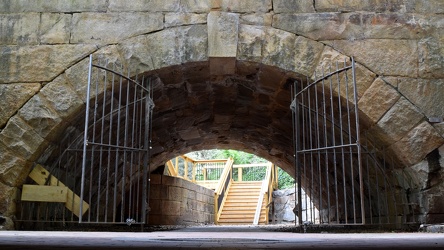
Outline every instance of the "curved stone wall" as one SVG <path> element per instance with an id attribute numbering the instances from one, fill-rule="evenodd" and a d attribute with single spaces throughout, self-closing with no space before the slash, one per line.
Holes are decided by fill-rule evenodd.
<path id="1" fill-rule="evenodd" d="M 284 118 L 289 116 L 290 91 L 287 84 L 294 79 L 313 77 L 329 61 L 356 59 L 361 117 L 368 135 L 400 162 L 399 169 L 406 168 L 415 175 L 428 154 L 444 144 L 444 49 L 443 45 L 444 7 L 443 1 L 387 0 L 350 1 L 333 0 L 298 1 L 294 0 L 211 0 L 205 1 L 183 0 L 141 1 L 106 0 L 88 1 L 7 1 L 0 2 L 0 98 L 5 101 L 0 107 L 0 201 L 0 214 L 10 217 L 15 213 L 15 194 L 28 174 L 33 162 L 42 160 L 56 148 L 58 139 L 84 109 L 88 54 L 124 63 L 133 70 L 158 77 L 155 93 L 154 153 L 152 166 L 157 166 L 177 154 L 216 146 L 234 148 L 255 153 L 277 163 L 292 174 L 291 124 Z M 433 196 L 442 192 L 442 184 L 435 182 Z M 429 207 L 427 198 L 420 202 L 422 207 Z M 428 175 L 415 183 L 428 182 Z M 438 209 L 437 214 L 443 214 L 444 209 Z"/>

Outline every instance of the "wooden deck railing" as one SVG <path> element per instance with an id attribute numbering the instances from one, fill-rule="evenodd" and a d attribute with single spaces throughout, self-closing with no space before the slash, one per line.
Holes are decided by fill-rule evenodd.
<path id="1" fill-rule="evenodd" d="M 258 222 L 263 204 L 265 204 L 266 210 L 266 222 L 268 218 L 269 207 L 272 200 L 272 191 L 278 187 L 277 168 L 274 164 L 270 163 L 244 164 L 233 165 L 233 159 L 195 160 L 185 155 L 181 155 L 171 160 L 166 163 L 169 175 L 185 179 L 207 188 L 215 190 L 215 222 L 217 223 L 224 203 L 227 196 L 227 191 L 230 186 L 232 181 L 240 182 L 257 181 L 262 181 L 261 191 L 256 210 L 255 218 L 253 224 L 258 224 Z"/>

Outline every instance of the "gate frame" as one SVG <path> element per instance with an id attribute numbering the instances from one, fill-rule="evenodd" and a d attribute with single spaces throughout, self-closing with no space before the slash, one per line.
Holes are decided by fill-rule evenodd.
<path id="1" fill-rule="evenodd" d="M 152 116 L 154 107 L 150 79 L 148 79 L 148 89 L 144 85 L 145 78 L 142 79 L 142 84 L 137 81 L 130 78 L 130 73 L 131 69 L 128 69 L 128 77 L 112 69 L 93 63 L 92 53 L 89 57 L 88 80 L 86 94 L 86 101 L 85 122 L 83 138 L 83 149 L 81 183 L 81 187 L 80 200 L 84 200 L 85 192 L 85 177 L 88 146 L 93 145 L 99 147 L 106 147 L 110 148 L 115 147 L 118 153 L 120 147 L 121 149 L 143 153 L 142 180 L 142 207 L 140 211 L 140 220 L 136 221 L 132 218 L 126 218 L 126 225 L 137 224 L 143 224 L 147 223 L 147 212 L 149 212 L 149 198 L 150 178 L 149 163 L 151 144 L 152 122 Z M 128 85 L 133 84 L 147 94 L 139 100 L 134 100 L 134 103 L 145 100 L 145 113 L 142 115 L 145 117 L 144 126 L 143 143 L 142 148 L 135 148 L 127 147 L 126 143 L 127 139 L 127 122 L 125 119 L 125 131 L 124 146 L 98 143 L 94 142 L 94 137 L 92 142 L 88 140 L 88 133 L 90 126 L 95 126 L 95 124 L 89 122 L 91 101 L 94 99 L 97 106 L 98 93 L 96 84 L 95 98 L 91 98 L 92 73 L 94 67 L 107 73 L 111 73 L 113 76 L 112 84 L 114 84 L 114 76 L 119 77 L 120 87 L 120 92 L 122 89 L 122 82 L 126 81 Z M 98 222 L 83 221 L 83 209 L 81 205 L 80 210 L 79 223 L 96 223 Z M 122 190 L 122 199 L 121 203 L 125 203 L 125 194 L 126 190 Z M 128 110 L 129 103 L 126 104 L 126 116 L 129 115 Z M 105 223 L 115 224 L 115 221 L 111 222 L 104 221 L 98 223 Z M 129 88 L 127 85 L 127 101 L 129 96 Z M 123 93 L 119 93 L 119 102 L 121 95 Z M 94 118 L 96 118 L 96 110 L 94 113 Z M 115 220 L 115 215 L 114 213 L 113 220 Z M 105 88 L 104 93 L 108 90 Z M 126 187 L 124 183 L 122 187 Z"/>
<path id="2" fill-rule="evenodd" d="M 355 66 L 355 62 L 353 57 L 351 57 L 350 64 L 351 65 L 347 66 L 347 60 L 344 61 L 344 68 L 338 68 L 338 64 L 336 64 L 336 70 L 325 75 L 322 68 L 322 77 L 316 80 L 316 73 L 315 75 L 315 79 L 311 84 L 307 79 L 307 86 L 298 91 L 298 82 L 295 80 L 291 94 L 292 101 L 290 107 L 292 111 L 294 160 L 294 166 L 297 177 L 297 184 L 295 187 L 297 194 L 297 203 L 298 221 L 299 225 L 307 225 L 301 220 L 303 219 L 302 210 L 302 165 L 300 161 L 299 155 L 309 151 L 316 151 L 332 149 L 355 146 L 357 150 L 359 178 L 360 207 L 361 207 L 361 224 L 366 224 L 364 197 L 364 193 L 363 170 L 361 152 L 362 154 L 361 146 L 358 101 Z M 329 79 L 331 83 L 331 77 L 335 75 L 338 77 L 338 86 L 339 84 L 339 74 L 343 72 L 345 73 L 345 85 L 348 87 L 347 71 L 352 70 L 353 101 L 355 117 L 355 133 L 356 142 L 345 145 L 340 145 L 326 146 L 322 148 L 315 148 L 307 149 L 301 148 L 300 141 L 301 137 L 298 118 L 299 116 L 299 103 L 297 100 L 298 96 L 303 94 L 312 87 Z M 346 222 L 347 220 L 347 206 L 344 207 Z M 322 93 L 325 99 L 324 85 L 322 85 Z M 333 95 L 331 91 L 331 85 L 330 86 L 330 98 L 333 99 Z M 348 106 L 348 91 L 346 94 L 347 108 Z M 325 108 L 325 102 L 324 105 L 324 119 L 326 119 Z M 354 189 L 353 192 L 353 206 L 355 206 L 354 195 Z M 320 198 L 320 210 L 322 207 L 322 199 Z M 317 106 L 317 92 L 315 88 L 316 102 Z M 348 112 L 348 121 L 350 124 L 350 115 Z M 321 186 L 320 197 L 322 197 L 322 186 Z M 356 214 L 354 214 L 354 218 L 356 225 Z M 312 191 L 310 198 L 313 201 Z M 339 98 L 341 98 L 341 93 L 338 93 Z M 330 211 L 330 204 L 328 204 L 328 208 Z M 354 207 L 354 213 L 357 211 Z M 328 188 L 328 196 L 330 196 Z M 324 126 L 326 126 L 325 122 L 324 120 Z M 333 126 L 335 126 L 334 121 L 333 122 Z M 343 129 L 341 124 L 341 130 Z"/>

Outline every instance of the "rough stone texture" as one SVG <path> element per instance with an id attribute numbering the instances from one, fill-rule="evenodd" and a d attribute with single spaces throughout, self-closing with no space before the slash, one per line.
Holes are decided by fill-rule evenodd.
<path id="1" fill-rule="evenodd" d="M 9 186 L 20 186 L 24 181 L 28 174 L 28 171 L 31 165 L 30 163 L 16 156 L 12 153 L 8 151 L 4 145 L 0 145 L 2 151 L 0 155 L 0 163 L 2 167 L 0 170 L 0 182 L 5 184 Z"/>
<path id="2" fill-rule="evenodd" d="M 162 14 L 154 13 L 144 14 L 146 13 L 81 13 L 73 15 L 73 23 L 70 43 L 83 43 L 106 44 L 115 43 L 131 37 L 152 32 L 163 28 L 163 21 L 164 17 Z M 137 25 L 142 23 L 145 25 Z"/>
<path id="3" fill-rule="evenodd" d="M 416 77 L 418 69 L 417 66 L 418 54 L 416 42 L 411 40 L 392 40 L 385 39 L 381 40 L 348 41 L 345 40 L 331 41 L 326 41 L 324 42 L 341 52 L 348 55 L 354 56 L 356 61 L 360 62 L 369 69 L 379 75 L 405 76 L 410 77 Z M 399 60 L 401 54 L 403 60 Z"/>
<path id="4" fill-rule="evenodd" d="M 361 112 L 367 116 L 373 124 L 378 122 L 381 117 L 387 112 L 400 97 L 400 94 L 393 88 L 389 85 L 384 82 L 381 78 L 377 78 L 373 83 L 367 90 L 359 101 L 358 105 Z"/>
<path id="5" fill-rule="evenodd" d="M 416 106 L 425 113 L 426 117 L 440 117 L 444 118 L 444 79 L 432 79 L 434 80 L 424 79 L 398 78 L 398 89 L 401 94 L 407 98 Z"/>
<path id="6" fill-rule="evenodd" d="M 182 225 L 205 224 L 214 224 L 214 192 L 185 180 L 163 175 L 152 175 L 152 181 L 150 192 L 150 203 L 151 211 L 149 215 L 149 224 L 154 225 Z"/>
<path id="7" fill-rule="evenodd" d="M 419 62 L 419 76 L 423 78 L 444 78 L 444 38 L 442 35 L 440 40 L 432 37 L 420 40 L 418 44 Z"/>
<path id="8" fill-rule="evenodd" d="M 2 62 L 0 65 L 0 83 L 26 82 L 49 81 L 53 79 L 76 62 L 95 50 L 95 45 L 42 45 L 40 46 L 26 46 L 22 47 L 18 46 L 4 46 L 0 47 L 0 61 Z"/>
<path id="9" fill-rule="evenodd" d="M 0 142 L 8 148 L 12 152 L 17 156 L 27 160 L 32 161 L 36 159 L 39 155 L 43 149 L 46 143 L 42 137 L 35 132 L 33 128 L 16 115 L 11 118 L 8 122 L 5 128 L 1 131 L 0 136 Z"/>
<path id="10" fill-rule="evenodd" d="M 311 12 L 309 13 L 315 12 L 314 6 L 312 1 L 289 0 L 273 0 L 273 11 L 276 13 L 282 13 L 289 12 L 298 13 Z"/>
<path id="11" fill-rule="evenodd" d="M 65 75 L 68 82 L 74 89 L 77 93 L 77 94 L 83 102 L 86 102 L 86 91 L 88 75 L 89 59 L 90 58 L 86 58 L 81 61 L 77 63 L 65 71 Z M 98 59 L 99 60 L 108 61 L 111 67 L 113 63 L 122 64 L 122 60 L 116 46 L 109 46 L 101 49 L 93 53 L 93 59 L 96 63 Z M 95 89 L 92 89 L 91 96 L 95 96 Z M 99 86 L 99 91 L 102 92 L 103 90 L 103 86 Z M 60 79 L 64 79 L 62 75 Z"/>
<path id="12" fill-rule="evenodd" d="M 0 202 L 0 215 L 7 216 L 12 216 L 15 209 L 15 206 L 14 201 L 16 193 L 16 188 L 6 185 L 0 182 L 0 200 L 3 202 Z"/>
<path id="13" fill-rule="evenodd" d="M 275 221 L 279 224 L 283 222 L 294 222 L 296 218 L 295 214 L 294 214 L 293 210 L 295 206 L 295 190 L 296 189 L 293 188 L 289 189 L 273 191 L 272 197 L 273 195 L 274 217 Z M 272 216 L 269 217 L 272 218 Z M 270 211 L 271 213 L 271 208 Z"/>
<path id="14" fill-rule="evenodd" d="M 242 60 L 258 62 L 262 61 L 262 56 L 263 42 L 265 35 L 265 30 L 261 27 L 249 25 L 241 25 L 239 29 L 239 41 L 237 55 L 237 59 Z"/>
<path id="15" fill-rule="evenodd" d="M 265 39 L 263 51 L 263 63 L 268 65 L 275 66 L 281 68 L 285 70 L 295 70 L 295 63 L 294 59 L 295 57 L 295 53 L 294 48 L 296 39 L 296 35 L 283 31 L 275 29 L 267 29 L 265 35 Z"/>
<path id="16" fill-rule="evenodd" d="M 368 132 L 383 148 L 395 143 L 388 151 L 401 159 L 404 164 L 416 164 L 442 142 L 439 136 L 444 136 L 444 123 L 424 123 L 430 115 L 443 116 L 442 94 L 444 27 L 444 4 L 442 0 L 419 1 L 413 0 L 325 0 L 307 1 L 285 0 L 251 0 L 243 1 L 221 0 L 175 0 L 133 1 L 113 0 L 105 1 L 5 0 L 0 2 L 0 84 L 0 92 L 10 104 L 15 97 L 17 102 L 0 107 L 0 146 L 3 153 L 0 164 L 0 181 L 9 185 L 20 185 L 21 177 L 19 165 L 31 162 L 41 154 L 48 142 L 36 133 L 48 134 L 48 140 L 56 135 L 82 107 L 85 95 L 88 54 L 97 50 L 93 59 L 101 57 L 158 78 L 154 86 L 156 104 L 154 130 L 153 169 L 178 154 L 215 147 L 240 149 L 254 153 L 271 160 L 293 174 L 291 144 L 291 114 L 289 110 L 290 86 L 294 79 L 306 79 L 305 74 L 313 79 L 313 72 L 337 59 L 349 61 L 353 55 L 357 63 L 358 95 L 363 97 L 362 102 L 373 122 L 380 121 Z M 210 11 L 229 17 L 236 16 L 233 20 L 217 19 L 216 27 L 231 26 L 228 36 L 220 39 L 222 50 L 230 44 L 228 60 L 210 56 L 208 38 L 207 16 Z M 434 213 L 420 212 L 424 219 L 436 220 L 443 216 L 432 206 L 441 206 L 437 197 L 444 192 L 440 187 L 418 198 L 419 204 L 430 209 Z M 81 32 L 79 25 L 87 22 L 79 17 L 85 17 L 99 24 Z M 378 82 L 370 87 L 376 77 L 388 82 L 393 88 Z M 386 101 L 370 100 L 371 95 L 381 97 L 390 95 Z M 154 20 L 158 28 L 173 27 L 158 32 L 151 24 Z M 101 41 L 90 39 L 93 33 L 100 34 Z M 23 86 L 22 93 L 15 93 L 15 86 Z M 102 29 L 111 30 L 120 27 L 108 36 Z M 16 113 L 24 114 L 28 122 L 22 121 Z M 88 41 L 92 43 L 73 45 L 68 43 Z M 394 100 L 398 99 L 391 109 L 384 113 Z M 46 86 L 37 94 L 37 85 Z M 169 221 L 176 221 L 174 215 L 168 215 Z M 36 93 L 36 99 L 24 105 Z M 162 18 L 148 20 L 147 16 Z M 214 63 L 220 67 L 214 72 Z M 108 47 L 103 43 L 114 43 Z M 375 94 L 386 91 L 382 96 Z"/>
<path id="17" fill-rule="evenodd" d="M 37 13 L 30 13 L 28 14 L 14 14 L 0 15 L 0 45 L 29 45 L 33 44 L 34 45 L 38 43 L 38 33 L 35 31 L 39 30 L 40 15 Z"/>
<path id="18" fill-rule="evenodd" d="M 429 153 L 433 150 L 444 144 L 444 138 L 440 136 L 434 128 L 426 120 L 414 128 L 406 135 L 402 139 L 398 141 L 389 148 L 396 153 L 398 157 L 403 163 L 407 165 L 411 165 L 416 163 L 423 159 Z"/>
<path id="19" fill-rule="evenodd" d="M 383 132 L 384 136 L 383 140 L 388 142 L 388 145 L 398 141 L 403 137 L 424 118 L 422 114 L 418 112 L 417 108 L 412 105 L 408 100 L 403 97 L 401 97 L 383 117 L 379 121 L 376 126 Z"/>
<path id="20" fill-rule="evenodd" d="M 243 24 L 255 25 L 266 26 L 271 26 L 272 22 L 272 15 L 271 13 L 259 14 L 256 13 L 252 14 L 245 14 L 240 16 L 240 23 Z"/>
<path id="21" fill-rule="evenodd" d="M 359 10 L 364 11 L 380 12 L 391 11 L 407 12 L 430 13 L 444 13 L 444 4 L 439 0 L 424 1 L 406 0 L 387 0 L 389 1 L 383 0 L 315 0 L 315 7 L 317 11 L 338 11 L 342 12 L 359 11 Z"/>
<path id="22" fill-rule="evenodd" d="M 74 89 L 68 82 L 66 78 L 65 73 L 43 87 L 40 92 L 42 96 L 46 99 L 46 103 L 64 120 L 68 120 L 67 118 L 73 114 L 77 114 L 81 108 L 84 108 L 83 103 L 84 100 L 81 100 L 76 93 Z"/>
<path id="23" fill-rule="evenodd" d="M 86 0 L 66 1 L 52 0 L 36 0 L 31 2 L 26 0 L 5 0 L 0 3 L 0 13 L 9 13 L 32 12 L 70 12 L 74 12 L 93 11 L 102 12 L 106 11 L 107 4 L 108 0 L 98 0 L 94 1 Z"/>
<path id="24" fill-rule="evenodd" d="M 41 87 L 40 84 L 36 83 L 24 84 L 0 84 L 0 99 L 2 100 L 2 104 L 0 107 L 0 128 L 4 127 L 9 118 L 15 113 L 16 113 L 19 108 L 35 94 L 38 92 Z"/>
<path id="25" fill-rule="evenodd" d="M 220 8 L 222 11 L 233 12 L 239 12 L 243 13 L 247 12 L 268 12 L 272 7 L 272 0 L 245 0 L 241 1 L 235 0 L 218 0 L 219 4 L 218 4 Z M 213 8 L 215 7 L 214 5 Z"/>
<path id="26" fill-rule="evenodd" d="M 161 12 L 165 11 L 170 12 L 176 12 L 180 10 L 180 0 L 150 0 L 152 1 L 138 0 L 129 1 L 123 0 L 109 0 L 108 10 L 115 12 L 128 11 L 132 12 L 137 11 L 146 12 L 144 11 L 155 12 Z"/>
<path id="27" fill-rule="evenodd" d="M 273 16 L 273 27 L 284 30 L 316 40 L 330 40 L 349 39 L 353 40 L 361 37 L 362 28 L 361 25 L 361 17 L 359 13 L 318 13 L 310 14 L 305 13 L 301 14 L 278 14 Z M 298 23 L 298 26 L 293 24 Z"/>
<path id="28" fill-rule="evenodd" d="M 130 59 L 132 63 L 131 67 L 140 72 L 151 70 L 173 65 L 178 65 L 182 63 L 207 60 L 208 58 L 207 49 L 208 41 L 206 25 L 195 25 L 168 29 L 144 36 L 141 36 L 134 39 L 130 39 L 119 45 L 119 50 L 125 59 Z"/>
<path id="29" fill-rule="evenodd" d="M 61 44 L 70 42 L 70 38 L 72 15 L 70 14 L 63 14 L 53 13 L 55 14 L 42 13 L 39 32 L 40 36 L 40 42 L 43 44 Z"/>
<path id="30" fill-rule="evenodd" d="M 31 126 L 35 132 L 36 131 L 39 136 L 43 138 L 48 139 L 51 141 L 55 139 L 53 136 L 59 135 L 57 129 L 60 129 L 59 126 L 62 121 L 62 119 L 58 113 L 53 109 L 47 100 L 43 95 L 39 93 L 31 98 L 18 112 L 18 116 Z"/>
<path id="31" fill-rule="evenodd" d="M 170 27 L 187 25 L 196 24 L 203 24 L 207 22 L 207 14 L 203 14 L 185 13 L 166 13 L 165 16 L 165 26 L 166 28 Z"/>
<path id="32" fill-rule="evenodd" d="M 237 14 L 222 12 L 210 12 L 208 16 L 208 53 L 209 57 L 236 57 L 237 50 L 238 36 L 239 19 L 239 15 Z"/>

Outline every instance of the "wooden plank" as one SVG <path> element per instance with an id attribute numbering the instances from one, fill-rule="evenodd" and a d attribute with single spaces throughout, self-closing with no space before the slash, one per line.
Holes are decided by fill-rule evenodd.
<path id="1" fill-rule="evenodd" d="M 29 185 L 23 185 L 22 192 L 21 201 L 27 201 L 50 202 L 59 202 L 66 203 L 67 197 L 68 187 L 54 186 Z"/>
<path id="2" fill-rule="evenodd" d="M 40 185 L 58 186 L 63 187 L 67 187 L 63 183 L 53 176 L 50 177 L 49 172 L 41 165 L 37 164 L 34 168 L 29 175 L 30 178 Z M 67 195 L 67 199 L 65 205 L 66 208 L 73 212 L 76 216 L 80 217 L 80 204 L 82 204 L 83 210 L 83 215 L 89 208 L 89 204 L 84 201 L 80 201 L 80 197 L 73 192 L 73 191 L 68 188 Z M 48 177 L 50 182 L 47 183 Z"/>

